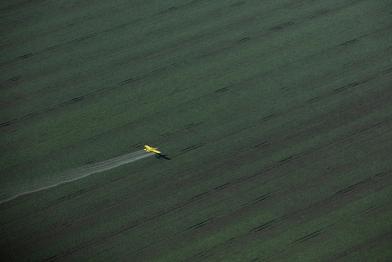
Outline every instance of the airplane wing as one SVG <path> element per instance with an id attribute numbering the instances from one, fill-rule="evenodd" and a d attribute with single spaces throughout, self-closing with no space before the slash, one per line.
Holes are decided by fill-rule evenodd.
<path id="1" fill-rule="evenodd" d="M 162 153 L 158 150 L 157 149 L 157 148 L 153 148 L 152 152 L 157 153 L 155 154 L 159 154 Z"/>

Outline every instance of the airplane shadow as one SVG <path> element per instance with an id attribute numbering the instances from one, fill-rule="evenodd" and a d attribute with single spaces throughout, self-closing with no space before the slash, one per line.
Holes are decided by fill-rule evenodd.
<path id="1" fill-rule="evenodd" d="M 171 158 L 166 155 L 162 154 L 156 154 L 155 157 L 159 159 L 171 160 Z"/>

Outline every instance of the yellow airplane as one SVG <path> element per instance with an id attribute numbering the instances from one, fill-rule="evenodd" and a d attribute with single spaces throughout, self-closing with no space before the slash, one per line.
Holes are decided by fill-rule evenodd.
<path id="1" fill-rule="evenodd" d="M 144 151 L 155 154 L 156 157 L 158 158 L 162 158 L 168 160 L 172 159 L 168 156 L 161 153 L 161 151 L 157 150 L 159 149 L 148 145 L 144 145 Z"/>
<path id="2" fill-rule="evenodd" d="M 144 151 L 151 153 L 153 153 L 159 155 L 161 154 L 161 151 L 157 150 L 159 149 L 148 145 L 144 145 Z"/>

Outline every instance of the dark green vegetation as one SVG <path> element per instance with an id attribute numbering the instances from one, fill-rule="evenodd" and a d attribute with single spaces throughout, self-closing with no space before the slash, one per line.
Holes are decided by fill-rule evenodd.
<path id="1" fill-rule="evenodd" d="M 4 261 L 78 260 L 105 261 L 275 261 L 336 261 L 391 261 L 392 221 L 392 160 L 392 2 L 387 0 L 227 0 L 213 1 L 199 0 L 33 1 L 16 0 L 1 2 L 1 128 L 1 174 L 0 181 L 1 199 L 51 179 L 63 171 L 138 150 L 145 143 L 160 147 L 172 160 L 148 158 L 56 188 L 22 197 L 0 206 L 0 247 Z"/>

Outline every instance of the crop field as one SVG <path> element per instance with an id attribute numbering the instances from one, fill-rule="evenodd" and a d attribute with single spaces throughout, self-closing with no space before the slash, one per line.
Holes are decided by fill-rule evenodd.
<path id="1" fill-rule="evenodd" d="M 388 0 L 119 0 L 57 0 L 7 0 L 0 3 L 1 24 L 0 97 L 0 261 L 392 261 L 392 2 Z M 144 143 L 157 147 L 171 159 L 155 158 L 142 151 Z"/>

